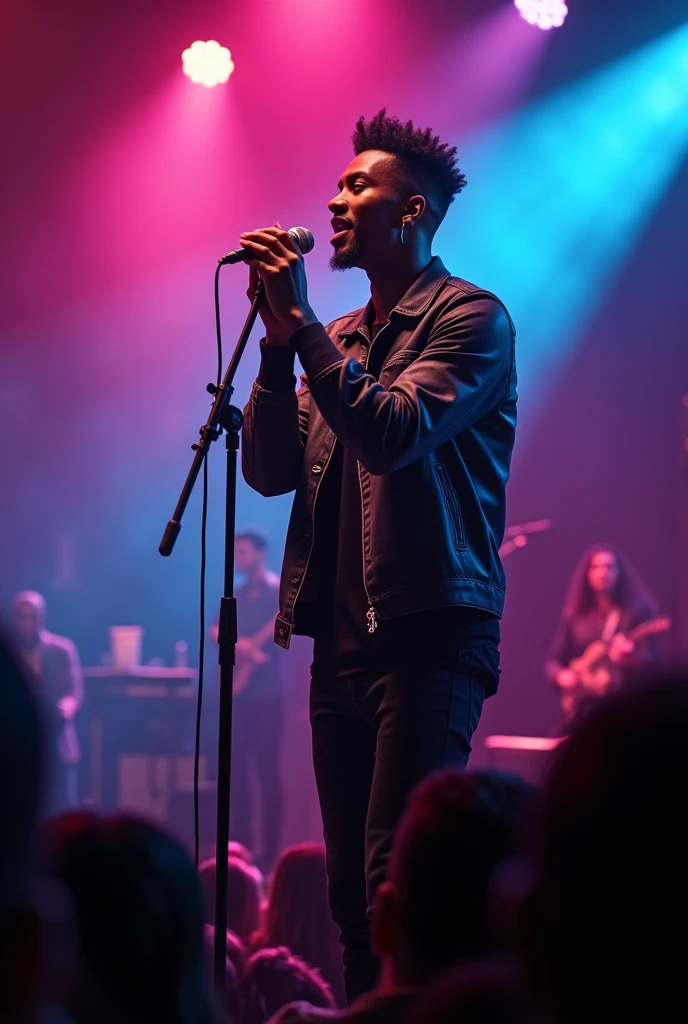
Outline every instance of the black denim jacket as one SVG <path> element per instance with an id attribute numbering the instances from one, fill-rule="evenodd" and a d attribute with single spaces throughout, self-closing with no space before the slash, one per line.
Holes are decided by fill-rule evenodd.
<path id="1" fill-rule="evenodd" d="M 362 502 L 364 577 L 368 606 L 360 611 L 371 629 L 377 621 L 443 606 L 471 606 L 501 616 L 504 600 L 504 574 L 498 552 L 505 526 L 505 493 L 516 425 L 516 383 L 513 324 L 503 304 L 493 295 L 449 274 L 436 256 L 403 296 L 378 334 L 394 334 L 378 380 L 346 353 L 357 331 L 367 337 L 367 306 L 327 325 L 312 324 L 296 332 L 288 349 L 262 347 L 261 367 L 246 408 L 242 439 L 242 468 L 247 483 L 266 497 L 296 491 L 287 536 L 280 588 L 280 609 L 275 628 L 275 643 L 288 648 L 294 628 L 294 612 L 312 552 L 315 502 L 337 438 L 358 459 Z M 294 351 L 305 371 L 298 393 L 294 389 Z"/>

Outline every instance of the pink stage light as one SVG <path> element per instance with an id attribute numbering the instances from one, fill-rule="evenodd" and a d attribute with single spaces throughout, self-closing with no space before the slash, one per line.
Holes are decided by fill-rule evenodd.
<path id="1" fill-rule="evenodd" d="M 568 9 L 564 0 L 514 0 L 515 5 L 523 19 L 543 30 L 549 30 L 555 27 L 561 27 L 568 13 Z"/>
<path id="2" fill-rule="evenodd" d="M 198 40 L 182 52 L 183 71 L 193 82 L 209 88 L 227 81 L 234 69 L 230 51 L 215 40 L 202 41 Z"/>

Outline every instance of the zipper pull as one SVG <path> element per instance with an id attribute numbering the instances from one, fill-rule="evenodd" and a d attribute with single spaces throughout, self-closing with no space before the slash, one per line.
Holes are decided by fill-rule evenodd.
<path id="1" fill-rule="evenodd" d="M 377 626 L 376 613 L 371 603 L 368 609 L 366 616 L 367 621 L 368 625 L 368 630 L 369 634 L 375 633 Z"/>

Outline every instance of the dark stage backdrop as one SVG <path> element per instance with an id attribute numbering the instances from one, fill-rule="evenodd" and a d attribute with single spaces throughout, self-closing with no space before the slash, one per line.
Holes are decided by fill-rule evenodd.
<path id="1" fill-rule="evenodd" d="M 5 4 L 2 16 L 0 218 L 2 497 L 0 601 L 5 608 L 14 590 L 33 586 L 48 595 L 51 627 L 76 637 L 86 663 L 97 663 L 107 646 L 107 625 L 134 621 L 145 626 L 144 658 L 172 659 L 175 640 L 196 641 L 200 491 L 191 506 L 173 560 L 160 559 L 156 547 L 189 463 L 191 445 L 208 409 L 204 386 L 215 374 L 212 278 L 215 260 L 247 229 L 276 220 L 311 226 L 318 244 L 308 259 L 311 302 L 324 321 L 366 301 L 366 280 L 359 272 L 333 276 L 327 268 L 328 200 L 350 155 L 349 136 L 356 118 L 385 106 L 456 141 L 469 181 L 438 237 L 436 249 L 453 271 L 500 292 L 517 320 L 521 387 L 521 429 L 509 492 L 509 522 L 550 517 L 554 528 L 509 558 L 501 691 L 487 707 L 476 746 L 488 731 L 538 733 L 549 728 L 557 706 L 541 672 L 570 571 L 584 546 L 605 538 L 630 554 L 669 614 L 678 611 L 682 394 L 688 391 L 685 225 L 688 221 L 688 41 L 683 0 L 626 2 L 620 21 L 611 4 L 574 0 L 564 29 L 544 34 L 521 23 L 509 1 L 261 0 L 95 4 L 81 0 Z M 285 760 L 296 784 L 287 839 L 317 832 L 310 794 L 305 707 L 309 645 L 301 642 L 290 662 L 290 740 Z M 230 48 L 237 67 L 227 86 L 206 91 L 181 75 L 181 51 L 196 39 L 217 38 Z M 240 484 L 238 525 L 258 524 L 272 534 L 271 565 L 278 570 L 290 498 L 264 500 Z M 221 583 L 223 454 L 212 451 L 209 598 L 215 608 Z M 222 301 L 228 343 L 244 317 L 245 270 L 223 272 Z M 244 403 L 258 363 L 254 344 L 237 379 L 237 401 Z M 666 652 L 679 652 L 680 634 L 666 638 Z"/>

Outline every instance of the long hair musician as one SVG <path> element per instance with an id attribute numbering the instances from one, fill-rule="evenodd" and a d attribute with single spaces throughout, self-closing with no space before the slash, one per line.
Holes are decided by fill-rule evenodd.
<path id="1" fill-rule="evenodd" d="M 596 544 L 585 552 L 573 571 L 559 627 L 546 666 L 546 674 L 559 689 L 565 732 L 570 722 L 597 699 L 622 686 L 624 679 L 635 666 L 659 659 L 658 635 L 672 624 L 667 617 L 658 617 L 655 600 L 628 558 L 610 544 Z"/>

